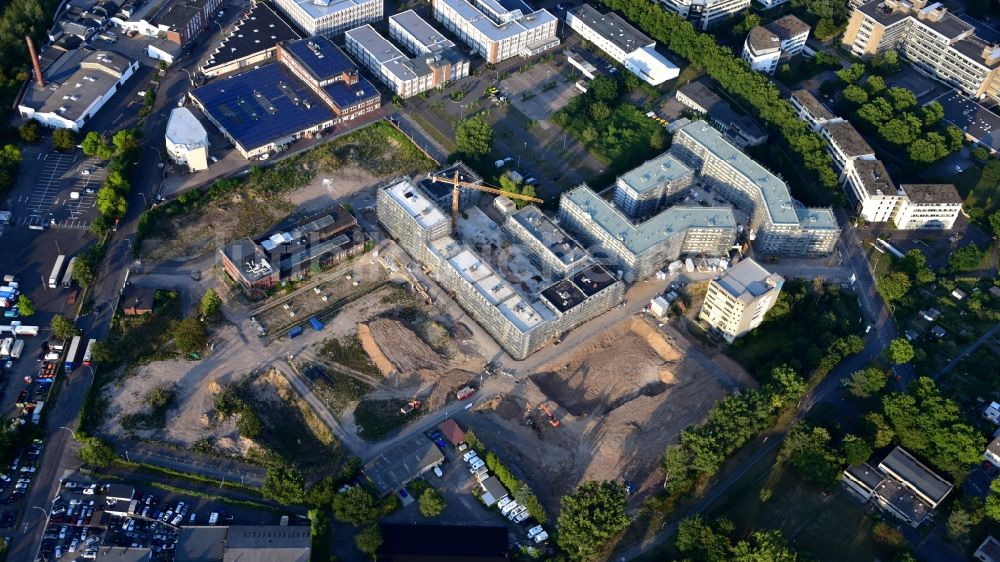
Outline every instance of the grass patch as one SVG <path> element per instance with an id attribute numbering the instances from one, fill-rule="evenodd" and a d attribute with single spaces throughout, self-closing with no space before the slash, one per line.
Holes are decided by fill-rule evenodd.
<path id="1" fill-rule="evenodd" d="M 259 494 L 259 489 L 249 486 L 243 485 L 234 481 L 222 481 L 204 476 L 199 474 L 179 471 L 168 468 L 146 463 L 136 462 L 132 462 L 120 459 L 116 459 L 114 463 L 133 470 L 147 473 L 160 474 L 176 478 L 187 480 L 198 483 L 209 484 L 256 494 Z"/>
<path id="2" fill-rule="evenodd" d="M 355 409 L 354 415 L 357 427 L 358 435 L 367 441 L 372 442 L 380 440 L 391 433 L 405 426 L 408 422 L 416 418 L 416 412 L 406 415 L 401 413 L 400 408 L 408 402 L 400 399 L 388 399 L 386 400 L 365 400 L 360 402 Z"/>
<path id="3" fill-rule="evenodd" d="M 332 362 L 337 363 L 364 373 L 380 377 L 380 372 L 364 350 L 357 335 L 342 340 L 331 338 L 322 343 L 320 350 L 320 354 Z"/>
<path id="4" fill-rule="evenodd" d="M 163 384 L 151 390 L 144 396 L 143 401 L 146 407 L 146 411 L 121 416 L 120 423 L 125 430 L 144 429 L 162 429 L 166 424 L 166 414 L 173 404 L 177 394 L 176 390 L 172 384 Z"/>
<path id="5" fill-rule="evenodd" d="M 346 374 L 333 370 L 325 369 L 318 365 L 312 364 L 303 368 L 303 372 L 309 380 L 313 391 L 324 403 L 330 411 L 336 416 L 345 409 L 348 405 L 361 399 L 372 390 L 372 386 Z"/>

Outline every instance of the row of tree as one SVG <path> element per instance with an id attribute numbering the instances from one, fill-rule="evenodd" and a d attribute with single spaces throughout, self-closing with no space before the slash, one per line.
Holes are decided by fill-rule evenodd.
<path id="1" fill-rule="evenodd" d="M 778 562 L 795 562 L 799 555 L 789 547 L 780 530 L 765 530 L 755 531 L 747 538 L 734 542 L 735 525 L 723 517 L 710 522 L 700 516 L 693 516 L 680 521 L 674 543 L 686 560 L 697 562 L 757 561 Z"/>
<path id="2" fill-rule="evenodd" d="M 734 56 L 728 48 L 718 44 L 713 35 L 697 32 L 691 23 L 655 3 L 644 0 L 603 0 L 608 7 L 621 13 L 654 39 L 708 73 L 730 94 L 744 101 L 753 108 L 760 119 L 779 132 L 787 145 L 802 160 L 802 166 L 817 184 L 828 190 L 835 190 L 838 182 L 832 159 L 826 150 L 822 139 L 798 118 L 794 108 L 782 98 L 778 89 L 766 75 L 751 71 L 745 61 Z"/>
<path id="3" fill-rule="evenodd" d="M 99 214 L 92 224 L 92 229 L 100 235 L 109 230 L 124 217 L 128 207 L 127 196 L 131 188 L 129 177 L 138 157 L 140 142 L 139 130 L 123 129 L 113 135 L 110 142 L 106 142 L 100 133 L 92 132 L 87 134 L 81 144 L 82 150 L 86 155 L 109 160 L 107 177 L 98 192 L 96 204 Z"/>
<path id="4" fill-rule="evenodd" d="M 7 144 L 0 149 L 0 200 L 4 197 L 9 190 L 13 188 L 17 177 L 21 159 L 21 152 L 16 146 Z"/>
<path id="5" fill-rule="evenodd" d="M 472 450 L 480 451 L 480 457 L 485 459 L 486 465 L 492 474 L 496 476 L 510 493 L 517 498 L 519 503 L 525 506 L 535 519 L 542 523 L 548 522 L 547 513 L 534 493 L 528 485 L 516 477 L 507 466 L 503 464 L 497 456 L 491 452 L 486 452 L 483 458 L 482 453 L 488 450 L 472 431 L 466 431 L 466 442 Z"/>

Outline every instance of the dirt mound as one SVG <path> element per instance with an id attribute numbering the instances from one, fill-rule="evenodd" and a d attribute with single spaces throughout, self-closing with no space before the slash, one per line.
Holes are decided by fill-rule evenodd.
<path id="1" fill-rule="evenodd" d="M 444 405 L 447 401 L 449 395 L 473 381 L 478 375 L 471 372 L 459 369 L 455 369 L 444 373 L 438 377 L 433 389 L 426 400 L 427 406 L 430 410 L 434 410 Z"/>
<path id="2" fill-rule="evenodd" d="M 368 326 L 360 322 L 357 326 L 357 333 L 362 347 L 366 353 L 382 374 L 384 376 L 388 376 L 394 372 L 395 368 L 391 361 L 385 356 L 376 342 Z"/>
<path id="3" fill-rule="evenodd" d="M 377 318 L 367 324 L 371 342 L 366 346 L 365 341 L 366 337 L 362 337 L 362 344 L 381 370 L 385 366 L 380 364 L 381 358 L 376 362 L 375 356 L 381 355 L 387 360 L 401 373 L 410 373 L 423 370 L 440 370 L 445 367 L 446 359 L 436 352 L 421 339 L 414 331 L 401 321 L 387 318 Z M 369 350 L 371 343 L 377 350 Z M 362 331 L 359 325 L 359 338 Z"/>

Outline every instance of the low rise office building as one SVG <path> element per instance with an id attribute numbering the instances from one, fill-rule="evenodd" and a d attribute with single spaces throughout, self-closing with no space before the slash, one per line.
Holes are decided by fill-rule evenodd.
<path id="1" fill-rule="evenodd" d="M 276 8 L 309 36 L 318 36 L 333 37 L 349 29 L 368 23 L 372 23 L 382 20 L 384 12 L 383 0 L 275 0 Z"/>
<path id="2" fill-rule="evenodd" d="M 220 43 L 201 68 L 201 73 L 207 77 L 213 77 L 254 67 L 274 61 L 277 55 L 277 45 L 284 41 L 293 41 L 301 38 L 300 33 L 271 7 L 269 2 L 258 2 L 252 9 L 243 14 L 228 36 Z"/>
<path id="3" fill-rule="evenodd" d="M 654 41 L 613 12 L 602 14 L 587 3 L 567 11 L 566 18 L 567 25 L 628 70 L 651 85 L 658 85 L 679 75 L 679 68 L 657 52 Z"/>
<path id="4" fill-rule="evenodd" d="M 742 56 L 750 65 L 750 69 L 772 75 L 780 64 L 803 52 L 811 28 L 804 22 L 793 15 L 787 15 L 764 26 L 757 26 L 750 30 L 744 44 Z"/>
<path id="5" fill-rule="evenodd" d="M 752 259 L 746 258 L 710 282 L 703 305 L 698 317 L 720 333 L 730 343 L 759 326 L 763 321 L 766 314 L 776 302 L 784 281 L 780 275 L 770 273 Z"/>
<path id="6" fill-rule="evenodd" d="M 666 9 L 677 14 L 690 22 L 699 30 L 706 30 L 742 12 L 750 6 L 752 0 L 658 0 L 658 3 Z"/>
<path id="7" fill-rule="evenodd" d="M 545 9 L 535 10 L 521 0 L 514 0 L 504 3 L 497 0 L 432 0 L 434 17 L 469 46 L 489 63 L 493 64 L 515 57 L 530 57 L 555 47 L 561 42 L 557 35 L 558 19 Z"/>
<path id="8" fill-rule="evenodd" d="M 734 144 L 742 150 L 747 147 L 760 145 L 767 141 L 768 136 L 766 130 L 752 118 L 735 112 L 732 107 L 708 87 L 704 80 L 696 80 L 682 87 L 675 92 L 675 98 L 685 106 L 703 115 Z"/>
<path id="9" fill-rule="evenodd" d="M 867 463 L 848 467 L 844 472 L 842 482 L 847 489 L 866 502 L 871 501 L 879 508 L 915 528 L 928 519 L 936 508 L 943 502 L 953 488 L 951 484 L 932 471 L 901 447 L 895 447 L 876 468 Z"/>
<path id="10" fill-rule="evenodd" d="M 166 129 L 165 140 L 167 154 L 175 163 L 186 166 L 189 172 L 194 172 L 208 169 L 208 150 L 209 144 L 207 132 L 192 112 L 184 106 L 171 110 Z"/>

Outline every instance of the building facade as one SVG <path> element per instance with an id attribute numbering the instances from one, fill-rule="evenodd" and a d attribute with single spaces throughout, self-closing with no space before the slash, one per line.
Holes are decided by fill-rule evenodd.
<path id="1" fill-rule="evenodd" d="M 207 132 L 192 112 L 184 106 L 172 110 L 168 119 L 165 136 L 165 142 L 167 154 L 175 163 L 186 166 L 189 172 L 194 172 L 208 169 L 208 150 L 209 144 Z"/>
<path id="2" fill-rule="evenodd" d="M 660 4 L 666 9 L 677 14 L 692 23 L 697 29 L 706 30 L 747 9 L 751 5 L 751 0 L 659 0 Z"/>
<path id="3" fill-rule="evenodd" d="M 133 32 L 152 37 L 162 37 L 175 44 L 182 45 L 190 42 L 215 21 L 217 13 L 222 4 L 222 0 L 167 0 L 154 9 L 143 12 L 144 16 L 133 18 L 120 13 L 111 19 L 125 32 Z"/>
<path id="4" fill-rule="evenodd" d="M 764 26 L 756 26 L 749 32 L 744 44 L 742 56 L 750 65 L 751 69 L 768 74 L 773 74 L 780 63 L 785 61 L 803 52 L 809 33 L 810 27 L 798 18 L 792 15 L 787 15 Z"/>
<path id="5" fill-rule="evenodd" d="M 631 72 L 651 85 L 658 85 L 679 75 L 679 68 L 657 52 L 654 41 L 613 12 L 602 14 L 587 3 L 568 11 L 566 15 L 566 23 L 572 29 L 599 48 Z"/>
<path id="6" fill-rule="evenodd" d="M 781 276 L 769 272 L 752 259 L 746 258 L 710 282 L 699 317 L 720 333 L 729 343 L 759 326 L 763 321 L 766 314 L 776 302 L 784 281 Z"/>
<path id="7" fill-rule="evenodd" d="M 672 201 L 693 183 L 694 171 L 686 166 L 669 153 L 666 152 L 617 178 L 613 198 L 616 207 L 631 218 L 636 220 L 650 215 Z"/>
<path id="8" fill-rule="evenodd" d="M 905 199 L 897 212 L 893 217 L 893 221 L 897 228 L 904 229 L 933 229 L 944 230 L 951 229 L 961 211 L 963 200 L 953 184 L 903 184 L 899 187 Z"/>
<path id="9" fill-rule="evenodd" d="M 283 41 L 293 41 L 301 38 L 299 32 L 272 8 L 270 3 L 260 1 L 250 10 L 243 14 L 228 36 L 223 40 L 201 68 L 201 73 L 207 77 L 213 77 L 272 62 L 277 57 L 277 44 Z"/>
<path id="10" fill-rule="evenodd" d="M 277 8 L 307 35 L 332 37 L 363 24 L 380 21 L 383 17 L 383 0 L 274 0 Z"/>
<path id="11" fill-rule="evenodd" d="M 558 19 L 545 9 L 525 13 L 519 8 L 510 9 L 497 0 L 433 0 L 434 17 L 488 62 L 494 64 L 516 56 L 530 57 L 557 46 L 560 42 L 557 35 Z"/>

